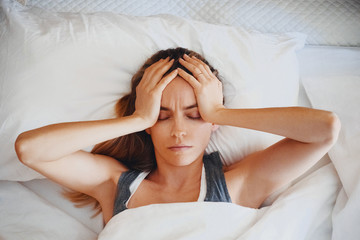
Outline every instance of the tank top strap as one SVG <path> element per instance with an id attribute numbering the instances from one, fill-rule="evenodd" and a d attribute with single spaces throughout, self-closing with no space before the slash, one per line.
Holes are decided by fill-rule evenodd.
<path id="1" fill-rule="evenodd" d="M 117 190 L 115 198 L 113 213 L 113 216 L 120 212 L 128 208 L 126 206 L 127 202 L 131 195 L 130 186 L 139 175 L 142 171 L 134 170 L 129 170 L 127 171 L 122 173 L 119 178 L 117 186 Z"/>
<path id="2" fill-rule="evenodd" d="M 201 180 L 201 184 L 199 196 L 197 201 L 222 202 L 232 202 L 226 185 L 225 178 L 222 168 L 223 166 L 218 152 L 214 152 L 208 155 L 204 155 L 203 160 L 203 166 Z M 113 216 L 127 209 L 127 204 L 129 200 L 145 177 L 148 175 L 148 172 L 143 172 L 136 170 L 129 170 L 121 174 L 118 181 L 117 190 L 115 199 L 114 204 Z"/>
<path id="3" fill-rule="evenodd" d="M 204 156 L 203 160 L 205 169 L 206 181 L 206 185 L 207 189 L 205 199 L 204 201 L 217 202 L 232 202 L 227 188 L 224 174 L 223 169 L 223 165 L 221 161 L 220 156 L 218 152 L 214 152 Z"/>

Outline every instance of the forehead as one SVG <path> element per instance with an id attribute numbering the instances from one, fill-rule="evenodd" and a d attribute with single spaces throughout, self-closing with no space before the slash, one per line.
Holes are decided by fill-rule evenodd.
<path id="1" fill-rule="evenodd" d="M 178 76 L 170 82 L 164 90 L 163 92 L 161 104 L 164 107 L 174 107 L 179 105 L 180 106 L 187 106 L 192 105 L 196 103 L 196 100 L 195 95 L 193 89 L 189 83 L 181 77 Z"/>

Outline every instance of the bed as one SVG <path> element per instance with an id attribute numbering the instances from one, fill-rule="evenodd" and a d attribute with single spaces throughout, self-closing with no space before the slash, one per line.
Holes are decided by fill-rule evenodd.
<path id="1" fill-rule="evenodd" d="M 275 1 L 257 0 L 253 1 L 187 0 L 164 1 L 66 0 L 46 1 L 28 0 L 0 0 L 0 219 L 0 239 L 221 239 L 264 239 L 354 240 L 360 237 L 360 110 L 360 2 L 355 0 Z M 78 208 L 62 196 L 62 187 L 21 164 L 16 157 L 13 145 L 18 134 L 26 130 L 58 122 L 93 120 L 113 117 L 113 107 L 117 99 L 129 91 L 129 81 L 139 66 L 156 50 L 177 46 L 187 47 L 199 52 L 218 69 L 222 78 L 226 103 L 230 107 L 263 107 L 302 106 L 334 111 L 339 117 L 343 125 L 337 143 L 318 163 L 302 176 L 268 198 L 260 209 L 252 209 L 225 203 L 192 203 L 156 204 L 126 211 L 113 218 L 104 228 L 101 215 L 92 218 L 93 212 L 90 207 Z M 268 146 L 279 140 L 280 136 L 223 126 L 213 135 L 207 151 L 220 151 L 224 164 L 230 164 L 250 153 Z"/>

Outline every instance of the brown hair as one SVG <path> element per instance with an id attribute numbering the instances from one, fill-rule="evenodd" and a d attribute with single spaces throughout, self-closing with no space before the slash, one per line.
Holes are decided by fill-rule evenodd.
<path id="1" fill-rule="evenodd" d="M 94 146 L 91 152 L 93 153 L 111 156 L 126 166 L 130 169 L 135 169 L 143 171 L 150 171 L 156 168 L 156 162 L 153 144 L 150 136 L 143 129 L 143 131 L 130 134 L 100 143 Z M 134 75 L 131 81 L 131 92 L 119 99 L 115 106 L 115 112 L 117 117 L 129 116 L 135 112 L 136 88 L 142 78 L 145 70 L 154 63 L 161 59 L 169 57 L 174 60 L 172 67 L 163 75 L 166 75 L 175 69 L 180 68 L 193 75 L 191 72 L 179 63 L 179 59 L 185 54 L 189 55 L 190 57 L 194 56 L 201 60 L 208 65 L 215 76 L 219 78 L 218 71 L 211 66 L 201 55 L 193 51 L 179 47 L 159 51 L 150 57 Z M 101 212 L 101 207 L 98 201 L 92 197 L 83 193 L 69 190 L 65 190 L 63 194 L 65 197 L 74 202 L 76 207 L 82 207 L 88 205 L 93 205 L 93 209 L 96 210 L 95 216 Z"/>

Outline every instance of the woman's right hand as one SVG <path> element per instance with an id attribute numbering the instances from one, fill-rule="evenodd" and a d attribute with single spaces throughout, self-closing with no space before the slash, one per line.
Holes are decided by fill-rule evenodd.
<path id="1" fill-rule="evenodd" d="M 136 93 L 135 110 L 134 115 L 139 117 L 145 121 L 147 126 L 149 127 L 153 126 L 156 122 L 160 113 L 160 109 L 162 93 L 165 88 L 178 74 L 178 70 L 176 69 L 167 75 L 163 76 L 171 67 L 174 61 L 173 59 L 169 61 L 169 57 L 165 58 L 166 59 L 161 59 L 146 69 L 142 78 L 139 84 L 136 88 Z"/>

